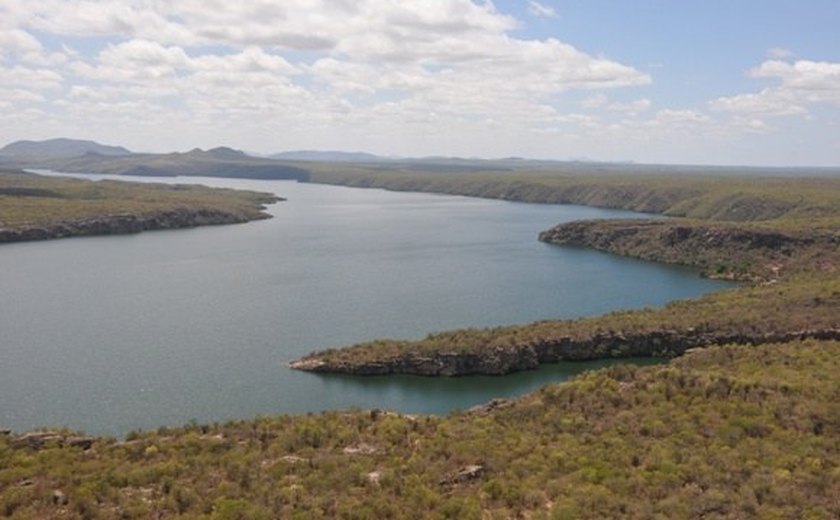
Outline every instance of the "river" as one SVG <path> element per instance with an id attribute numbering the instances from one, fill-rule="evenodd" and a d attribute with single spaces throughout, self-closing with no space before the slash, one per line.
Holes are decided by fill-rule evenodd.
<path id="1" fill-rule="evenodd" d="M 446 380 L 415 377 L 366 378 L 318 375 L 288 370 L 286 363 L 312 351 L 380 337 L 417 338 L 431 332 L 459 327 L 499 325 L 597 314 L 619 309 L 658 305 L 728 287 L 723 282 L 701 279 L 695 271 L 537 242 L 538 232 L 561 222 L 578 219 L 640 216 L 633 213 L 575 206 L 545 205 L 299 183 L 208 178 L 136 180 L 189 183 L 270 191 L 288 199 L 268 208 L 274 219 L 238 225 L 0 245 L 0 426 L 20 431 L 41 426 L 65 426 L 90 433 L 120 436 L 133 429 L 279 414 L 354 407 L 391 409 L 409 413 L 444 413 L 478 404 L 494 397 L 517 395 L 608 362 L 568 363 L 504 377 L 472 377 Z"/>

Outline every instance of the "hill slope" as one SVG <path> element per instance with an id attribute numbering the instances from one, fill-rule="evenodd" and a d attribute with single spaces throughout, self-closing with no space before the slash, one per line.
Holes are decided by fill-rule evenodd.
<path id="1" fill-rule="evenodd" d="M 721 347 L 694 351 L 668 365 L 644 368 L 621 366 L 590 373 L 511 402 L 500 401 L 481 409 L 444 418 L 404 416 L 378 412 L 340 412 L 168 429 L 131 435 L 127 442 L 80 437 L 64 432 L 0 437 L 0 514 L 20 518 L 150 518 L 154 517 L 217 518 L 465 519 L 502 518 L 837 518 L 840 513 L 840 381 L 840 343 L 807 341 L 751 348 Z"/>
<path id="2" fill-rule="evenodd" d="M 95 154 L 105 156 L 126 156 L 132 153 L 124 147 L 103 145 L 92 141 L 58 138 L 42 141 L 28 141 L 24 140 L 11 143 L 0 149 L 0 158 L 19 161 L 37 161 L 57 159 L 64 159 L 82 156 L 88 154 Z"/>

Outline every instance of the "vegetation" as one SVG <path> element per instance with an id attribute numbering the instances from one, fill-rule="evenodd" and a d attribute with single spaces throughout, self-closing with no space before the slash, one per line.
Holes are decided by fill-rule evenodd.
<path id="1" fill-rule="evenodd" d="M 580 245 L 621 255 L 674 264 L 682 264 L 701 269 L 705 276 L 735 280 L 758 282 L 788 278 L 796 274 L 810 272 L 830 273 L 838 267 L 840 235 L 825 230 L 809 229 L 791 230 L 767 225 L 777 221 L 763 222 L 760 226 L 753 223 L 712 222 L 693 219 L 623 220 L 616 219 L 574 222 L 559 225 L 540 234 L 540 240 L 551 243 Z"/>
<path id="2" fill-rule="evenodd" d="M 128 232 L 169 227 L 181 227 L 202 224 L 242 222 L 270 217 L 263 210 L 265 205 L 279 200 L 272 194 L 181 185 L 147 184 L 46 177 L 16 172 L 0 172 L 0 242 L 87 234 Z"/>
<path id="3" fill-rule="evenodd" d="M 313 165 L 312 181 L 400 190 L 414 190 L 547 203 L 572 203 L 666 214 L 673 218 L 589 221 L 564 224 L 540 234 L 540 239 L 550 243 L 580 245 L 623 255 L 696 267 L 709 276 L 748 282 L 746 286 L 693 301 L 673 303 L 662 309 L 631 311 L 573 321 L 546 321 L 527 325 L 442 332 L 418 341 L 381 340 L 315 353 L 291 365 L 299 369 L 370 374 L 403 372 L 431 375 L 455 375 L 473 373 L 504 373 L 558 360 L 637 355 L 677 355 L 694 346 L 738 341 L 758 343 L 796 336 L 803 331 L 833 331 L 839 329 L 840 302 L 836 272 L 840 265 L 840 178 L 759 177 L 718 172 L 713 175 L 674 175 L 674 171 L 635 175 L 590 170 L 587 175 L 572 170 L 521 172 L 420 173 L 413 171 L 377 171 L 368 166 L 345 167 L 341 171 Z"/>
<path id="4" fill-rule="evenodd" d="M 840 338 L 840 277 L 810 274 L 784 282 L 749 286 L 708 295 L 698 299 L 673 302 L 662 308 L 619 311 L 601 316 L 567 320 L 548 320 L 529 324 L 480 329 L 466 329 L 436 333 L 415 341 L 381 339 L 339 349 L 331 349 L 315 353 L 294 364 L 294 368 L 317 371 L 361 374 L 410 373 L 429 375 L 462 375 L 474 373 L 500 374 L 535 368 L 541 363 L 614 357 L 653 356 L 676 356 L 693 347 L 731 342 L 757 344 L 800 337 Z"/>
<path id="5" fill-rule="evenodd" d="M 720 170 L 702 175 L 621 174 L 613 167 L 536 168 L 528 173 L 508 164 L 483 171 L 474 165 L 335 165 L 299 163 L 310 182 L 446 193 L 545 203 L 572 203 L 659 213 L 675 218 L 562 224 L 540 235 L 545 242 L 582 245 L 616 253 L 697 267 L 707 274 L 745 281 L 739 288 L 655 309 L 629 310 L 591 318 L 438 333 L 416 342 L 382 340 L 317 354 L 303 361 L 352 372 L 360 367 L 412 368 L 438 358 L 452 359 L 459 368 L 491 359 L 509 363 L 505 372 L 555 360 L 647 354 L 682 355 L 666 365 L 642 368 L 622 365 L 590 373 L 513 401 L 502 401 L 444 418 L 405 416 L 379 411 L 333 412 L 132 433 L 123 441 L 90 438 L 64 431 L 0 436 L 0 516 L 15 518 L 547 518 L 840 518 L 840 381 L 840 297 L 840 178 L 733 177 Z M 199 188 L 124 185 L 3 174 L 0 186 L 0 226 L 44 226 L 69 217 L 82 220 L 118 210 L 148 215 L 189 203 L 253 215 L 267 196 Z M 253 165 L 227 150 L 193 153 L 187 164 L 236 162 L 246 169 Z M 103 159 L 86 155 L 78 163 L 118 164 L 138 157 Z"/>
<path id="6" fill-rule="evenodd" d="M 249 156 L 242 152 L 221 146 L 210 150 L 195 149 L 185 153 L 152 154 L 116 153 L 105 153 L 101 148 L 82 155 L 71 157 L 57 157 L 49 155 L 53 148 L 48 145 L 46 154 L 37 158 L 30 155 L 0 157 L 6 164 L 21 168 L 36 168 L 75 173 L 90 173 L 137 176 L 159 176 L 163 177 L 184 176 L 223 177 L 258 179 L 279 179 L 308 180 L 307 170 L 292 165 L 269 159 Z"/>
<path id="7" fill-rule="evenodd" d="M 451 194 L 526 202 L 578 204 L 661 214 L 669 216 L 734 223 L 768 224 L 773 228 L 837 231 L 840 227 L 840 177 L 791 177 L 787 171 L 759 170 L 751 175 L 750 169 L 730 170 L 675 167 L 650 168 L 658 173 L 648 173 L 646 168 L 634 173 L 635 169 L 617 167 L 604 171 L 591 167 L 560 165 L 551 169 L 492 172 L 421 172 L 383 167 L 344 165 L 340 167 L 316 163 L 309 165 L 311 182 L 386 189 L 398 191 L 414 191 Z M 768 176 L 773 173 L 786 176 Z"/>
<path id="8" fill-rule="evenodd" d="M 729 346 L 697 350 L 666 365 L 642 368 L 625 365 L 589 373 L 563 384 L 550 386 L 516 401 L 444 418 L 403 416 L 378 412 L 338 412 L 131 433 L 125 442 L 97 439 L 89 449 L 54 440 L 37 447 L 11 435 L 0 438 L 0 515 L 16 518 L 331 518 L 354 519 L 407 518 L 836 518 L 840 513 L 840 382 L 840 343 L 808 341 L 748 348 Z"/>

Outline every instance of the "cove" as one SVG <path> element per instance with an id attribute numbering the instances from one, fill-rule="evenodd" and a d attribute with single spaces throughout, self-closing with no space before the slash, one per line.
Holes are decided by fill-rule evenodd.
<path id="1" fill-rule="evenodd" d="M 132 429 L 253 417 L 260 414 L 299 413 L 352 407 L 392 409 L 407 413 L 442 413 L 525 392 L 605 362 L 563 364 L 503 378 L 475 377 L 446 381 L 413 377 L 364 379 L 299 373 L 286 368 L 286 363 L 312 351 L 381 337 L 416 338 L 434 331 L 473 326 L 489 326 L 599 314 L 612 310 L 661 305 L 674 299 L 695 297 L 730 285 L 701 278 L 692 270 L 617 257 L 583 249 L 551 246 L 537 241 L 537 233 L 558 223 L 578 219 L 632 217 L 640 214 L 575 206 L 544 205 L 276 181 L 256 181 L 212 178 L 132 179 L 145 182 L 190 183 L 268 191 L 289 199 L 268 208 L 275 218 L 248 224 L 2 245 L 0 253 L 0 426 L 20 430 L 43 426 L 64 426 L 97 434 L 122 435 Z"/>

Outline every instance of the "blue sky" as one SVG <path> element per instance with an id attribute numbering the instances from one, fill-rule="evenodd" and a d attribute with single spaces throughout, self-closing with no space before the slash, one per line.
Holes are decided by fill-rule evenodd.
<path id="1" fill-rule="evenodd" d="M 672 0 L 637 0 L 630 2 L 587 0 L 543 3 L 555 7 L 556 18 L 528 19 L 527 2 L 517 1 L 496 2 L 500 9 L 511 9 L 528 22 L 520 33 L 529 38 L 555 37 L 571 42 L 586 52 L 604 55 L 654 74 L 657 80 L 649 88 L 659 96 L 686 104 L 702 102 L 709 97 L 725 95 L 756 87 L 755 81 L 748 78 L 745 72 L 764 59 L 769 49 L 788 49 L 797 56 L 817 61 L 837 61 L 840 56 L 840 38 L 836 24 L 840 17 L 840 1 L 801 1 L 757 0 L 683 2 Z"/>
<path id="2" fill-rule="evenodd" d="M 550 158 L 669 163 L 840 166 L 840 41 L 835 26 L 840 17 L 840 1 L 710 1 L 498 0 L 494 3 L 468 0 L 251 0 L 245 3 L 216 0 L 4 0 L 0 5 L 0 109 L 5 123 L 0 130 L 0 142 L 61 136 L 93 139 L 142 151 L 171 151 L 224 144 L 256 152 L 308 149 L 363 150 L 386 155 Z"/>

